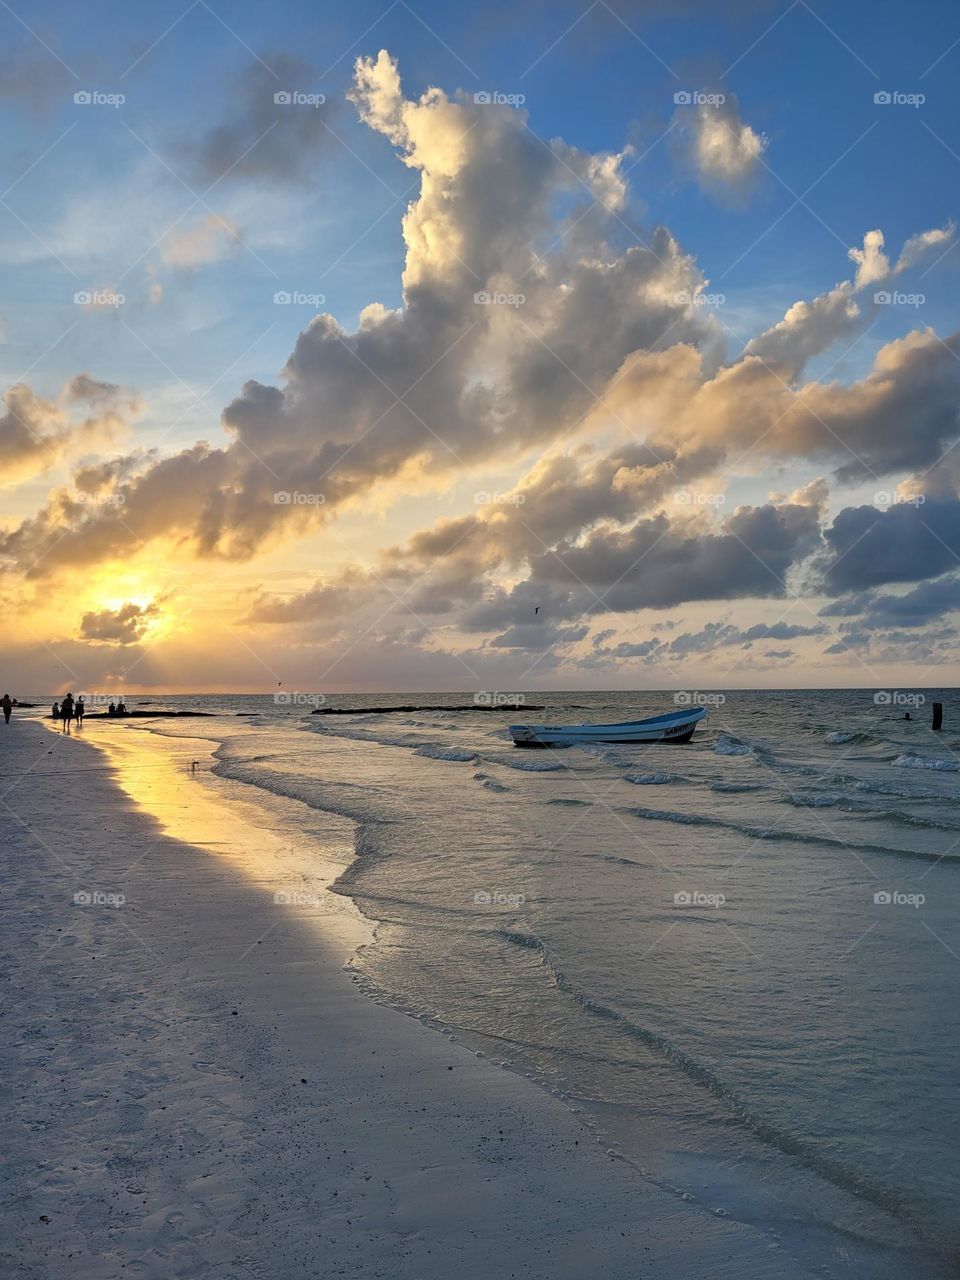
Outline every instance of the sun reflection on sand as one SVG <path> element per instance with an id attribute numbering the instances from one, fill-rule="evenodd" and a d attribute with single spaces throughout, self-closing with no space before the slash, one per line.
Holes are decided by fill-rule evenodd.
<path id="1" fill-rule="evenodd" d="M 276 910 L 275 929 L 287 919 L 313 923 L 341 951 L 344 961 L 372 937 L 372 931 L 350 900 L 329 890 L 342 871 L 352 845 L 352 825 L 334 815 L 323 815 L 324 826 L 329 825 L 329 848 L 305 837 L 293 809 L 305 807 L 298 801 L 264 797 L 264 804 L 246 798 L 244 785 L 216 777 L 211 771 L 217 740 L 198 737 L 169 737 L 138 725 L 97 722 L 74 732 L 104 752 L 130 804 L 155 819 L 161 834 L 186 846 L 225 859 L 248 880 L 257 884 Z M 131 866 L 161 856 L 159 843 L 132 852 Z M 292 809 L 288 827 L 284 822 L 284 808 Z"/>

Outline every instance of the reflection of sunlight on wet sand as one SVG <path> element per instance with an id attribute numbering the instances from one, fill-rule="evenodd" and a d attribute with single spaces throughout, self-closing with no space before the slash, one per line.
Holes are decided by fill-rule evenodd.
<path id="1" fill-rule="evenodd" d="M 132 724 L 106 724 L 100 720 L 75 733 L 107 753 L 119 783 L 133 804 L 155 818 L 166 836 L 226 860 L 276 902 L 278 925 L 287 917 L 315 923 L 347 958 L 361 945 L 371 940 L 371 931 L 348 898 L 327 892 L 352 855 L 352 824 L 341 818 L 309 811 L 311 819 L 329 826 L 329 844 L 327 848 L 297 830 L 298 810 L 308 808 L 297 801 L 282 801 L 283 818 L 241 793 L 257 791 L 210 774 L 216 740 L 197 737 L 167 737 Z M 150 848 L 134 852 L 131 862 L 150 857 Z"/>

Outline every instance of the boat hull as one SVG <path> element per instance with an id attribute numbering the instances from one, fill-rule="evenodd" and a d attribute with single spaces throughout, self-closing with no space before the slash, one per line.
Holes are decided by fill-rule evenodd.
<path id="1" fill-rule="evenodd" d="M 637 721 L 606 725 L 540 726 L 512 725 L 509 729 L 516 747 L 531 749 L 556 748 L 592 743 L 613 744 L 682 744 L 690 742 L 697 724 L 707 715 L 704 707 Z"/>

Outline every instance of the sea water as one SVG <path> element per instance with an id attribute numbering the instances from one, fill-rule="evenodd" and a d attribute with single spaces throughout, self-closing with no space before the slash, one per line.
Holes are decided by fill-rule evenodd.
<path id="1" fill-rule="evenodd" d="M 514 749 L 506 724 L 623 720 L 675 709 L 673 694 L 597 693 L 527 695 L 547 710 L 473 708 L 472 694 L 329 698 L 325 707 L 445 704 L 470 709 L 311 715 L 309 705 L 263 698 L 167 698 L 164 706 L 231 713 L 209 721 L 152 721 L 152 731 L 214 739 L 217 783 L 280 805 L 284 796 L 354 822 L 354 855 L 336 884 L 375 925 L 375 940 L 352 960 L 365 988 L 563 1096 L 606 1145 L 685 1200 L 762 1226 L 775 1239 L 831 1271 L 847 1242 L 876 1263 L 876 1274 L 920 1274 L 906 1258 L 954 1261 L 960 1254 L 956 1207 L 960 1186 L 960 695 L 950 690 L 907 695 L 856 691 L 730 692 L 710 699 L 710 715 L 688 746 L 595 745 L 543 752 Z M 930 702 L 945 703 L 945 731 L 929 729 Z M 304 859 L 315 835 L 303 830 Z"/>

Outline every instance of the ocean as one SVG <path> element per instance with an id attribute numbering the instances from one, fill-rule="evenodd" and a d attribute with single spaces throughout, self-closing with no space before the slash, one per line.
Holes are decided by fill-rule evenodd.
<path id="1" fill-rule="evenodd" d="M 816 1262 L 835 1260 L 838 1236 L 883 1259 L 905 1246 L 955 1261 L 959 1256 L 960 1133 L 957 1059 L 960 1031 L 960 690 L 704 692 L 710 714 L 689 745 L 517 751 L 505 725 L 627 719 L 674 709 L 673 693 L 535 693 L 525 699 L 548 708 L 473 709 L 473 693 L 327 697 L 325 708 L 440 704 L 444 709 L 313 716 L 309 697 L 162 697 L 159 706 L 229 713 L 212 720 L 163 720 L 135 726 L 171 739 L 210 739 L 206 784 L 258 801 L 302 851 L 304 908 L 310 907 L 310 860 L 329 813 L 353 835 L 336 888 L 374 925 L 374 938 L 351 962 L 362 988 L 564 1097 L 599 1141 L 680 1197 L 759 1225 Z M 944 731 L 929 729 L 932 701 L 944 703 Z"/>

